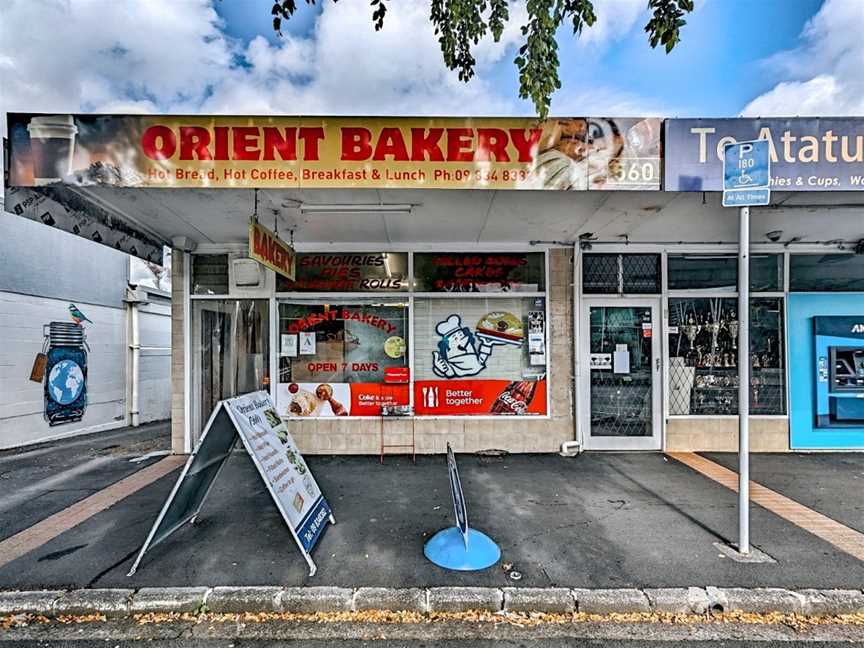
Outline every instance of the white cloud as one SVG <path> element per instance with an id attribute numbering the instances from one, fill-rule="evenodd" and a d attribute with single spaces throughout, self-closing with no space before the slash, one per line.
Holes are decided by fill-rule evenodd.
<path id="1" fill-rule="evenodd" d="M 799 47 L 767 59 L 764 66 L 785 79 L 769 91 L 750 102 L 741 113 L 746 116 L 811 115 L 864 115 L 864 37 L 864 2 L 860 0 L 826 0 L 821 8 L 806 25 L 801 36 L 804 43 Z"/>
<path id="2" fill-rule="evenodd" d="M 593 26 L 584 28 L 578 40 L 579 46 L 589 46 L 593 48 L 621 38 L 629 33 L 638 19 L 647 14 L 647 2 L 643 0 L 594 0 L 594 5 L 596 20 Z"/>
<path id="3" fill-rule="evenodd" d="M 186 0 L 174 2 L 91 0 L 5 0 L 0 27 L 0 74 L 3 80 L 3 109 L 28 111 L 95 110 L 122 100 L 146 109 L 158 106 L 200 103 L 208 85 L 217 81 L 231 61 L 229 45 L 218 27 L 218 17 L 208 0 Z"/>
<path id="4" fill-rule="evenodd" d="M 532 107 L 515 97 L 515 71 L 511 62 L 528 14 L 524 2 L 513 2 L 510 20 L 498 44 L 488 37 L 476 47 L 477 76 L 467 85 L 445 68 L 429 17 L 429 0 L 404 0 L 391 4 L 382 32 L 373 31 L 368 2 L 324 2 L 313 32 L 305 37 L 287 35 L 274 45 L 262 36 L 254 39 L 245 47 L 227 37 L 210 0 L 4 0 L 0 25 L 0 77 L 3 81 L 0 111 L 55 112 L 163 112 L 325 114 L 489 115 L 530 114 Z M 603 45 L 624 37 L 645 10 L 644 0 L 595 0 L 599 22 L 582 33 L 580 42 L 598 52 Z M 594 88 L 590 105 L 580 95 L 578 104 L 610 115 L 637 112 L 638 98 Z M 565 96 L 555 103 L 566 109 L 575 105 Z"/>
<path id="5" fill-rule="evenodd" d="M 648 98 L 613 87 L 605 86 L 591 86 L 590 88 L 577 91 L 566 89 L 560 91 L 553 96 L 550 114 L 564 116 L 568 115 L 577 116 L 581 115 L 596 116 L 633 117 L 660 117 L 670 114 L 670 108 L 662 101 L 655 98 Z"/>
<path id="6" fill-rule="evenodd" d="M 388 12 L 383 30 L 376 33 L 371 23 L 368 4 L 363 2 L 325 3 L 311 39 L 288 35 L 275 47 L 260 36 L 251 42 L 244 55 L 250 66 L 233 68 L 201 107 L 206 112 L 246 112 L 265 109 L 293 113 L 372 114 L 466 114 L 511 113 L 518 109 L 517 103 L 496 89 L 484 76 L 489 66 L 501 60 L 519 35 L 517 25 L 509 27 L 498 44 L 493 43 L 491 37 L 483 40 L 477 54 L 479 76 L 469 84 L 462 83 L 444 67 L 436 37 L 428 18 L 429 0 L 404 0 Z"/>

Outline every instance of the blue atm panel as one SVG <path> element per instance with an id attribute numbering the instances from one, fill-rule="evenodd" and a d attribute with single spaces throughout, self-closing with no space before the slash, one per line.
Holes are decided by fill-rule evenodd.
<path id="1" fill-rule="evenodd" d="M 818 316 L 814 318 L 815 349 L 817 374 L 816 387 L 816 428 L 864 427 L 864 317 L 834 316 Z"/>

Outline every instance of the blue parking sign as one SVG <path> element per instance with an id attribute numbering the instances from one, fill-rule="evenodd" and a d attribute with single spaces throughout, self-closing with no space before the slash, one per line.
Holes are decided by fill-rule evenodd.
<path id="1" fill-rule="evenodd" d="M 768 140 L 754 140 L 729 144 L 724 147 L 724 179 L 723 206 L 732 207 L 767 205 L 770 201 L 770 149 Z"/>

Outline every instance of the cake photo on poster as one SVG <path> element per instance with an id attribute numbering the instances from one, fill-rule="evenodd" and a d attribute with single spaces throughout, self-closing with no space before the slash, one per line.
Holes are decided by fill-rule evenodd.
<path id="1" fill-rule="evenodd" d="M 350 385 L 343 383 L 290 383 L 286 385 L 279 385 L 288 393 L 283 400 L 287 401 L 286 415 L 299 417 L 346 416 L 350 414 L 351 398 Z"/>

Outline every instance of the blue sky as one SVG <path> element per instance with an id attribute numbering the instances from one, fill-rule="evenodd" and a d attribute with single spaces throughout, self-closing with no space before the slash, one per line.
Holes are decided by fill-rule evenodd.
<path id="1" fill-rule="evenodd" d="M 391 0 L 384 30 L 376 33 L 371 25 L 369 0 L 320 0 L 312 8 L 300 0 L 298 12 L 285 26 L 282 39 L 273 33 L 270 0 L 1 0 L 0 5 L 0 67 L 4 80 L 0 111 L 117 112 L 378 115 L 533 115 L 533 105 L 518 99 L 514 54 L 522 39 L 519 28 L 525 19 L 525 0 L 511 0 L 511 22 L 498 45 L 486 39 L 476 48 L 477 76 L 466 85 L 445 69 L 428 17 L 430 0 Z M 864 0 L 698 0 L 677 48 L 670 55 L 649 48 L 643 28 L 648 19 L 647 0 L 594 0 L 599 22 L 575 39 L 566 27 L 559 33 L 562 87 L 552 101 L 552 114 L 609 116 L 864 115 Z"/>
<path id="2" fill-rule="evenodd" d="M 669 56 L 660 48 L 652 51 L 643 30 L 647 18 L 645 13 L 625 31 L 602 43 L 585 46 L 575 40 L 568 29 L 562 29 L 559 37 L 561 65 L 562 92 L 585 92 L 593 86 L 612 87 L 627 95 L 636 95 L 650 100 L 649 104 L 672 114 L 692 116 L 736 116 L 752 99 L 769 90 L 780 80 L 766 59 L 779 52 L 792 50 L 801 45 L 801 34 L 805 25 L 820 9 L 823 0 L 705 0 L 689 18 L 681 42 Z M 247 44 L 257 36 L 264 36 L 272 46 L 279 47 L 281 39 L 273 33 L 270 14 L 271 0 L 216 0 L 214 7 L 224 22 L 223 30 L 229 36 Z M 518 88 L 517 76 L 512 62 L 516 45 L 509 47 L 505 57 L 483 72 L 483 76 L 497 84 L 500 91 L 516 97 Z M 285 33 L 304 38 L 314 38 L 315 23 L 322 11 L 321 0 L 313 7 L 299 1 L 298 13 L 282 28 Z M 391 2 L 391 12 L 399 12 L 398 2 Z M 522 109 L 530 113 L 531 106 L 523 102 Z M 341 0 L 343 4 L 357 0 Z"/>

